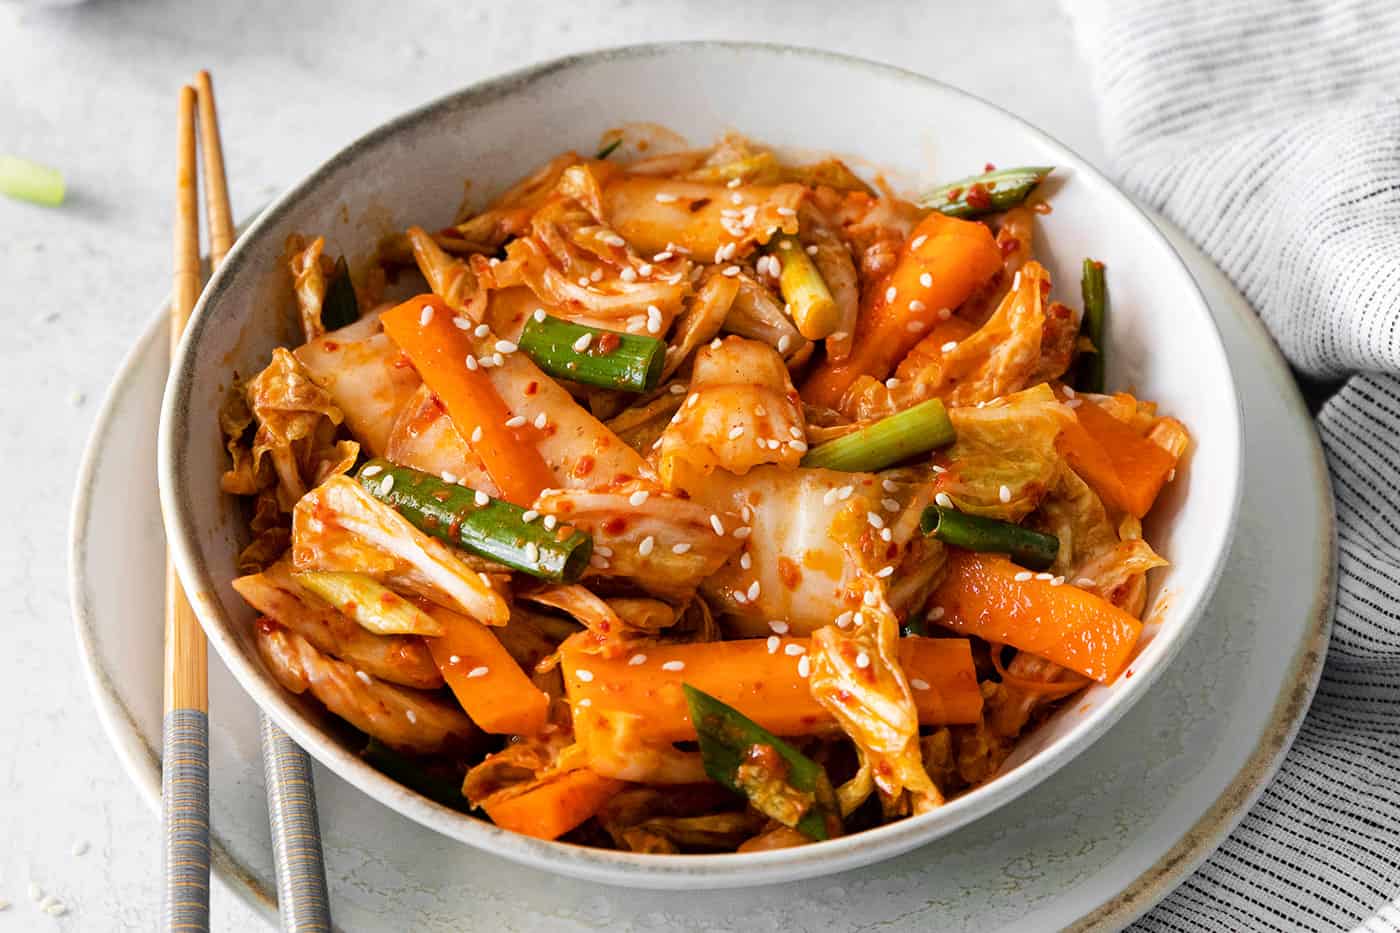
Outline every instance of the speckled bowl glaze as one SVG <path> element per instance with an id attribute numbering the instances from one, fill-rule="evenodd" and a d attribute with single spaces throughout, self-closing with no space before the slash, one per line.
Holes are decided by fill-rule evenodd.
<path id="1" fill-rule="evenodd" d="M 449 837 L 535 867 L 614 885 L 660 888 L 748 886 L 814 877 L 868 864 L 934 841 L 1022 794 L 1086 749 L 1144 693 L 1186 641 L 1222 571 L 1240 501 L 1241 423 L 1236 392 L 1219 334 L 1191 277 L 1165 238 L 1128 199 L 1079 157 L 1018 118 L 969 95 L 914 73 L 822 52 L 751 44 L 696 43 L 625 48 L 558 60 L 465 89 L 394 120 L 346 148 L 272 204 L 246 232 L 205 291 L 172 366 L 162 411 L 158 460 L 162 509 L 173 560 L 212 644 L 251 697 L 317 759 L 376 800 Z M 607 128 L 634 122 L 657 122 L 698 143 L 731 128 L 795 151 L 830 151 L 882 169 L 900 186 L 969 174 L 985 164 L 1056 164 L 1053 212 L 1040 218 L 1039 255 L 1065 294 L 1073 294 L 1081 258 L 1089 254 L 1108 263 L 1113 299 L 1108 384 L 1137 390 L 1192 428 L 1194 446 L 1149 522 L 1146 535 L 1172 565 L 1153 574 L 1143 645 L 1128 674 L 1109 686 L 1095 686 L 1021 742 L 996 779 L 934 812 L 852 836 L 794 849 L 749 854 L 641 856 L 526 838 L 430 802 L 363 764 L 316 705 L 284 692 L 260 665 L 251 637 L 251 612 L 229 587 L 245 529 L 238 509 L 217 488 L 225 458 L 216 415 L 234 376 L 261 369 L 274 346 L 294 339 L 292 303 L 282 259 L 284 241 L 292 232 L 321 232 L 333 253 L 368 258 L 382 235 L 416 222 L 430 227 L 449 222 L 466 178 L 479 202 L 563 148 L 590 149 Z"/>

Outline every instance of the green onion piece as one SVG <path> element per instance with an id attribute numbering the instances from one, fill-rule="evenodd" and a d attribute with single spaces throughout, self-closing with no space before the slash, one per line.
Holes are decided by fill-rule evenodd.
<path id="1" fill-rule="evenodd" d="M 360 468 L 355 478 L 375 497 L 392 506 L 420 530 L 447 543 L 550 582 L 574 582 L 583 575 L 592 553 L 592 536 L 564 524 L 551 522 L 551 529 L 537 513 L 526 520 L 527 510 L 424 472 L 396 465 L 384 459 L 373 459 Z"/>
<path id="2" fill-rule="evenodd" d="M 1045 571 L 1054 563 L 1059 551 L 1059 541 L 1057 537 L 1012 523 L 969 514 L 932 504 L 921 515 L 921 531 L 949 545 L 971 551 L 1006 554 L 1016 563 L 1033 570 Z"/>
<path id="3" fill-rule="evenodd" d="M 614 332 L 566 321 L 551 316 L 534 314 L 527 321 L 517 343 L 541 368 L 553 376 L 585 384 L 640 393 L 650 391 L 659 383 L 665 360 L 665 343 L 657 338 Z"/>
<path id="4" fill-rule="evenodd" d="M 1053 170 L 1053 166 L 1033 166 L 998 170 L 957 180 L 930 190 L 917 199 L 919 206 L 958 218 L 973 218 L 1007 210 L 1022 203 L 1043 179 Z"/>
<path id="5" fill-rule="evenodd" d="M 444 806 L 464 812 L 470 809 L 461 791 L 462 779 L 444 768 L 428 766 L 391 748 L 376 738 L 371 738 L 361 754 L 362 759 L 384 774 L 423 796 Z"/>
<path id="6" fill-rule="evenodd" d="M 329 332 L 354 323 L 359 319 L 358 301 L 345 257 L 341 256 L 336 260 L 332 276 L 327 286 L 322 306 L 321 319 L 323 327 Z"/>
<path id="7" fill-rule="evenodd" d="M 604 146 L 596 153 L 595 158 L 599 160 L 606 160 L 622 143 L 622 137 L 617 138 Z"/>
<path id="8" fill-rule="evenodd" d="M 1105 347 L 1104 334 L 1108 304 L 1104 263 L 1086 258 L 1083 264 L 1081 287 L 1083 306 L 1083 319 L 1081 325 L 1081 337 L 1086 338 L 1093 348 L 1082 348 L 1076 367 L 1075 382 L 1077 390 L 1093 393 L 1102 393 L 1104 388 Z"/>
<path id="9" fill-rule="evenodd" d="M 800 466 L 854 472 L 862 472 L 879 470 L 953 442 L 956 434 L 942 402 L 937 399 L 931 399 L 812 449 L 802 459 Z"/>
<path id="10" fill-rule="evenodd" d="M 0 156 L 0 192 L 10 197 L 48 206 L 58 206 L 65 200 L 65 184 L 63 176 L 59 171 L 31 161 L 11 156 Z"/>
<path id="11" fill-rule="evenodd" d="M 444 634 L 444 625 L 410 602 L 367 575 L 350 572 L 301 572 L 292 574 L 296 581 L 369 631 L 382 635 L 415 635 L 436 637 Z"/>
<path id="12" fill-rule="evenodd" d="M 839 313 L 835 302 L 820 272 L 797 238 L 789 235 L 780 235 L 773 238 L 768 252 L 777 259 L 780 267 L 780 290 L 785 302 L 789 307 L 795 325 L 802 336 L 810 340 L 824 339 L 832 334 L 839 325 Z"/>
<path id="13" fill-rule="evenodd" d="M 696 729 L 705 772 L 714 780 L 733 791 L 747 797 L 756 810 L 814 839 L 823 840 L 841 832 L 839 812 L 829 777 L 823 767 L 730 706 L 688 684 L 683 684 L 692 722 Z"/>

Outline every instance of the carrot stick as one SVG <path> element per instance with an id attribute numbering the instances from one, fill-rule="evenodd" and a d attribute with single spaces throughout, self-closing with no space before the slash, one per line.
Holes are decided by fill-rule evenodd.
<path id="1" fill-rule="evenodd" d="M 785 653 L 791 644 L 807 649 L 806 638 L 783 638 L 777 651 L 771 654 L 764 639 L 653 646 L 638 651 L 645 660 L 632 664 L 638 654 L 608 659 L 564 644 L 561 654 L 567 694 L 573 705 L 585 701 L 596 711 L 640 713 L 637 738 L 667 742 L 696 739 L 681 684 L 686 683 L 734 707 L 776 735 L 804 735 L 836 729 L 836 722 L 812 697 L 807 680 L 798 674 L 798 657 Z M 968 641 L 959 639 L 904 638 L 899 641 L 899 661 L 909 679 L 928 686 L 911 690 L 922 724 L 977 723 L 982 703 Z"/>
<path id="2" fill-rule="evenodd" d="M 482 807 L 495 824 L 503 828 L 540 839 L 555 839 L 576 827 L 592 816 L 613 796 L 626 786 L 624 782 L 600 776 L 586 769 L 579 769 L 559 775 L 526 792 L 497 801 L 487 800 Z"/>
<path id="3" fill-rule="evenodd" d="M 930 602 L 945 611 L 938 623 L 964 635 L 976 636 L 993 643 L 1007 644 L 1099 681 L 1110 682 L 1130 660 L 1143 627 L 1137 619 L 1088 591 L 1035 578 L 1016 579 L 1027 571 L 1003 557 L 950 549 L 947 575 Z"/>
<path id="4" fill-rule="evenodd" d="M 473 721 L 488 733 L 530 735 L 540 733 L 547 721 L 549 699 L 527 676 L 488 627 L 467 616 L 424 603 L 423 607 L 431 617 L 443 625 L 443 635 L 425 639 L 434 662 L 460 704 Z"/>
<path id="5" fill-rule="evenodd" d="M 957 308 L 1001 267 L 1001 256 L 990 230 L 982 224 L 931 213 L 916 227 L 893 272 L 866 293 L 850 356 L 837 364 L 827 359 L 806 382 L 801 393 L 808 403 L 837 409 L 847 389 L 861 374 L 884 380 L 898 362 L 939 319 L 941 310 Z"/>
<path id="6" fill-rule="evenodd" d="M 1098 405 L 1086 399 L 1075 410 L 1077 423 L 1063 431 L 1058 442 L 1060 449 L 1075 470 L 1105 502 L 1140 518 L 1146 515 L 1176 464 L 1176 458 L 1167 450 L 1145 437 Z"/>
<path id="7" fill-rule="evenodd" d="M 453 324 L 454 312 L 436 295 L 419 295 L 385 312 L 380 318 L 386 334 L 406 354 L 425 383 L 443 403 L 455 426 L 484 464 L 504 499 L 528 509 L 542 489 L 553 486 L 553 475 L 534 446 L 504 424 L 512 415 L 484 372 L 467 367 L 466 358 L 477 350 L 470 335 Z M 474 440 L 477 427 L 482 433 Z"/>

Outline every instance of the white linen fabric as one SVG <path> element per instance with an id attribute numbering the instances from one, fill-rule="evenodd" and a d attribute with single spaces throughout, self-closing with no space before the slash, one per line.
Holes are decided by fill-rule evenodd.
<path id="1" fill-rule="evenodd" d="M 1357 929 L 1400 933 L 1400 0 L 1063 0 L 1093 74 L 1104 137 L 1114 169 L 1126 188 L 1177 224 L 1217 262 L 1249 299 L 1296 370 L 1310 379 L 1347 379 L 1319 411 L 1318 426 L 1329 464 L 1337 508 L 1339 568 L 1335 625 L 1321 687 L 1280 773 L 1235 832 L 1199 871 L 1136 925 L 1144 931 L 1279 931 Z"/>

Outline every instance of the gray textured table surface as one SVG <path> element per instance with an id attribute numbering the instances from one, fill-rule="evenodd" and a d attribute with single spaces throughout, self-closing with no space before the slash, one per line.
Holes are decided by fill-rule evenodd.
<path id="1" fill-rule="evenodd" d="M 995 0 L 964 11 L 950 2 L 790 3 L 581 0 L 569 4 L 453 2 L 298 4 L 260 0 L 233 3 L 99 0 L 61 11 L 0 2 L 0 151 L 60 166 L 69 180 L 69 203 L 54 211 L 0 199 L 0 316 L 17 346 L 6 354 L 0 418 L 12 431 L 0 446 L 0 470 L 11 491 L 0 506 L 0 590 L 12 598 L 10 654 L 0 664 L 0 728 L 8 759 L 0 767 L 0 824 L 8 838 L 0 851 L 0 930 L 62 928 L 87 930 L 150 929 L 157 910 L 158 828 L 108 748 L 78 669 L 67 599 L 65 537 L 73 477 L 88 429 L 116 365 L 168 289 L 175 90 L 201 66 L 213 69 L 219 97 L 235 213 L 264 202 L 350 140 L 401 110 L 489 75 L 571 52 L 636 42 L 704 38 L 747 39 L 823 47 L 900 65 L 946 80 L 1020 113 L 1095 162 L 1103 161 L 1084 66 L 1060 11 L 1051 4 Z M 250 930 L 261 922 L 224 890 L 215 889 L 215 929 Z M 69 913 L 53 920 L 30 901 L 30 882 L 65 902 Z"/>

